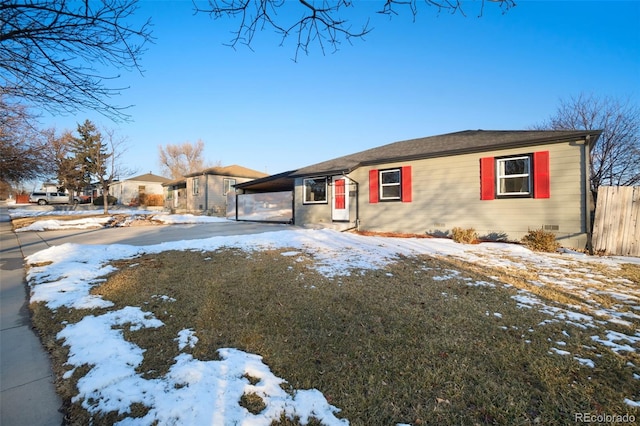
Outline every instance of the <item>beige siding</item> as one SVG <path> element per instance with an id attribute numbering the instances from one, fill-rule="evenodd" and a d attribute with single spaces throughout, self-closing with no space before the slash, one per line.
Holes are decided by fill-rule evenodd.
<path id="1" fill-rule="evenodd" d="M 186 201 L 187 211 L 191 212 L 195 212 L 200 211 L 204 208 L 204 197 L 202 191 L 204 190 L 205 184 L 204 180 L 206 176 L 198 176 L 196 177 L 191 177 L 186 179 Z M 194 190 L 196 178 L 198 182 L 199 194 L 194 196 Z"/>
<path id="2" fill-rule="evenodd" d="M 588 213 L 583 201 L 586 180 L 581 164 L 584 146 L 573 144 L 551 144 L 533 148 L 511 149 L 478 154 L 470 154 L 360 168 L 352 173 L 351 177 L 360 183 L 359 200 L 361 229 L 368 230 L 419 233 L 447 233 L 454 227 L 475 228 L 481 236 L 490 237 L 505 236 L 510 240 L 518 240 L 530 230 L 546 226 L 558 227 L 554 231 L 563 245 L 583 249 L 586 243 L 586 218 Z M 480 182 L 479 159 L 483 157 L 526 154 L 536 151 L 550 151 L 550 199 L 519 198 L 513 199 L 480 200 Z M 369 170 L 398 167 L 412 165 L 412 187 L 413 199 L 411 203 L 389 202 L 369 203 Z M 297 204 L 296 223 L 324 220 L 330 220 L 330 207 L 325 209 L 327 213 Z"/>
<path id="3" fill-rule="evenodd" d="M 224 192 L 224 179 L 235 179 L 237 184 L 253 180 L 249 178 L 221 176 L 217 175 L 202 175 L 200 176 L 190 177 L 186 179 L 187 189 L 186 187 L 187 197 L 187 211 L 194 213 L 203 213 L 222 217 L 226 215 L 226 207 L 227 201 Z M 194 182 L 196 178 L 199 179 L 199 190 L 198 194 L 193 194 Z"/>
<path id="4" fill-rule="evenodd" d="M 226 196 L 224 195 L 223 180 L 224 178 L 220 176 L 208 176 L 207 195 L 207 204 L 205 209 L 207 212 L 217 216 L 222 216 L 226 215 Z M 202 191 L 204 191 L 203 187 Z"/>
<path id="5" fill-rule="evenodd" d="M 331 223 L 331 206 L 330 202 L 331 198 L 331 188 L 328 188 L 327 195 L 328 203 L 314 204 L 303 204 L 304 197 L 303 192 L 303 179 L 300 178 L 295 180 L 294 198 L 295 202 L 294 217 L 294 223 L 305 226 L 316 224 L 326 224 Z"/>

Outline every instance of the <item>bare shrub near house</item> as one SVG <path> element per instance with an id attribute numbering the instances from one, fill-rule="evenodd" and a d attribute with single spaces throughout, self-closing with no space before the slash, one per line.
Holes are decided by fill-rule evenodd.
<path id="1" fill-rule="evenodd" d="M 163 196 L 160 194 L 149 194 L 145 196 L 145 205 L 150 206 L 163 206 L 164 202 Z"/>
<path id="2" fill-rule="evenodd" d="M 456 243 L 471 244 L 477 242 L 478 238 L 478 234 L 476 232 L 474 228 L 469 228 L 465 229 L 460 227 L 454 227 L 451 232 L 452 238 Z"/>
<path id="3" fill-rule="evenodd" d="M 547 252 L 555 252 L 559 248 L 559 244 L 556 240 L 556 237 L 554 233 L 546 231 L 542 229 L 535 230 L 530 230 L 522 239 L 522 243 L 526 246 L 532 250 L 536 251 Z"/>

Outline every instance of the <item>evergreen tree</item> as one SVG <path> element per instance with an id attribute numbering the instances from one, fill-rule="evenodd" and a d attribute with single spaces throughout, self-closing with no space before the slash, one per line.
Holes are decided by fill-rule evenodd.
<path id="1" fill-rule="evenodd" d="M 102 189 L 104 213 L 108 213 L 108 205 L 109 187 L 115 179 L 115 170 L 113 166 L 114 152 L 110 150 L 108 144 L 103 141 L 102 135 L 94 124 L 87 119 L 84 123 L 78 125 L 77 132 L 79 136 L 73 140 L 71 149 L 76 167 L 80 168 L 83 181 L 89 185 L 94 179 Z"/>

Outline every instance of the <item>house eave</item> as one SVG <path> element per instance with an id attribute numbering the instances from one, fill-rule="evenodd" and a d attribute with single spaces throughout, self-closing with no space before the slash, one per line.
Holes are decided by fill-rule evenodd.
<path id="1" fill-rule="evenodd" d="M 354 167 L 343 169 L 323 170 L 315 172 L 296 174 L 291 174 L 290 177 L 295 178 L 306 178 L 316 176 L 330 176 L 345 175 L 350 173 L 363 165 L 363 163 L 359 163 Z"/>
<path id="2" fill-rule="evenodd" d="M 241 183 L 235 185 L 235 189 L 248 190 L 262 190 L 266 192 L 275 192 L 289 190 L 293 189 L 293 183 L 294 179 L 291 175 L 292 171 L 288 171 L 278 174 L 264 177 Z"/>

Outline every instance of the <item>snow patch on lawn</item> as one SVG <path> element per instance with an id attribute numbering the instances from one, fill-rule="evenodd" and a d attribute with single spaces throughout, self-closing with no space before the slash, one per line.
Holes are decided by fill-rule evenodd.
<path id="1" fill-rule="evenodd" d="M 291 418 L 299 416 L 303 424 L 313 416 L 328 425 L 348 425 L 348 420 L 336 418 L 339 409 L 329 404 L 322 394 L 314 389 L 285 392 L 280 385 L 286 381 L 273 375 L 260 356 L 229 348 L 219 349 L 220 361 L 201 361 L 186 353 L 179 354 L 169 372 L 162 377 L 150 378 L 136 371 L 144 356 L 144 349 L 124 339 L 123 330 L 143 330 L 164 326 L 152 314 L 137 307 L 128 307 L 98 315 L 88 315 L 75 324 L 67 324 L 58 336 L 69 349 L 69 379 L 78 366 L 89 365 L 91 370 L 78 381 L 78 395 L 74 398 L 92 413 L 118 412 L 127 415 L 135 402 L 145 405 L 150 410 L 141 418 L 125 418 L 119 424 L 243 424 L 268 425 L 283 414 Z M 358 270 L 381 269 L 401 256 L 427 255 L 448 257 L 498 267 L 526 268 L 532 265 L 550 270 L 548 274 L 538 277 L 541 287 L 549 283 L 576 286 L 572 281 L 562 279 L 563 273 L 596 261 L 616 268 L 621 259 L 586 257 L 579 254 L 541 254 L 513 244 L 492 243 L 465 245 L 444 239 L 421 239 L 374 237 L 333 231 L 294 229 L 251 235 L 216 237 L 206 239 L 170 242 L 147 246 L 66 244 L 49 248 L 27 257 L 31 302 L 43 302 L 51 309 L 66 307 L 73 309 L 111 308 L 113 303 L 90 293 L 91 288 L 103 282 L 105 275 L 114 271 L 111 262 L 169 250 L 212 251 L 225 247 L 246 250 L 282 249 L 284 256 L 312 255 L 314 269 L 328 277 L 346 276 Z M 562 322 L 586 329 L 595 328 L 596 318 L 573 307 L 550 306 L 529 292 L 520 291 L 513 298 L 519 307 L 539 310 L 550 316 L 549 322 Z M 614 352 L 638 350 L 640 335 L 608 331 L 604 336 L 592 336 L 593 341 L 611 348 Z M 636 304 L 640 298 L 636 290 L 622 283 L 609 283 L 612 295 L 623 304 Z M 255 394 L 263 399 L 266 408 L 258 414 L 252 414 L 239 404 L 243 394 Z M 226 219 L 184 215 L 157 215 L 166 223 L 199 223 Z M 192 330 L 181 330 L 175 339 L 181 352 L 197 346 L 197 337 Z M 637 314 L 599 307 L 598 316 L 620 324 L 623 318 L 636 319 Z M 463 279 L 460 272 L 452 269 L 435 279 L 445 280 Z M 595 364 L 591 359 L 572 356 L 576 362 L 594 369 Z M 494 287 L 493 283 L 472 280 L 467 284 Z M 551 348 L 551 354 L 572 355 L 567 351 Z M 492 316 L 500 321 L 502 315 L 496 312 Z M 637 403 L 629 399 L 628 405 Z"/>

